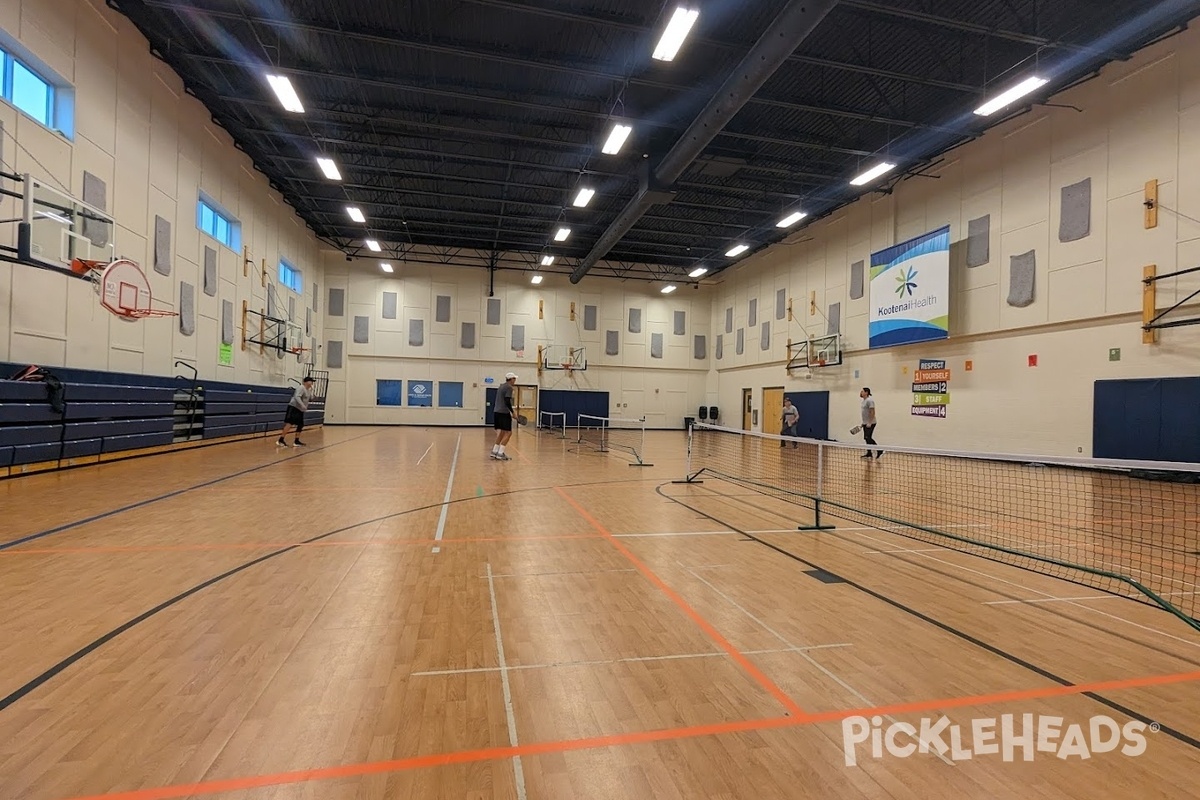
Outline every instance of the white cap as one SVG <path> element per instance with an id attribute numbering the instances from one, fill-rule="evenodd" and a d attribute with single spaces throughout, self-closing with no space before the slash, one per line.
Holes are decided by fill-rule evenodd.
<path id="1" fill-rule="evenodd" d="M 513 379 L 517 379 L 518 377 L 517 373 L 510 372 L 506 374 L 505 378 L 506 380 Z"/>

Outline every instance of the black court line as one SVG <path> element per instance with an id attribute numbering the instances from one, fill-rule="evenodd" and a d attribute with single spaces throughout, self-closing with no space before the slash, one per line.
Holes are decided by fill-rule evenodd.
<path id="1" fill-rule="evenodd" d="M 20 545 L 146 506 L 199 489 L 204 488 L 314 453 L 352 442 L 365 437 L 375 435 L 381 431 L 372 431 L 343 441 L 319 447 L 227 475 L 114 509 L 22 537 L 11 541 L 0 543 L 0 552 Z"/>
<path id="2" fill-rule="evenodd" d="M 869 596 L 937 628 L 951 635 L 1062 686 L 1073 687 L 1077 684 L 1048 670 L 921 612 L 852 580 L 843 578 L 844 583 Z M 1160 723 L 1143 714 L 1093 692 L 1081 692 L 1084 696 L 1147 725 L 1159 725 L 1160 731 L 1185 744 L 1200 750 L 1200 740 L 1190 735 Z M 656 487 L 656 492 L 693 511 L 746 537 L 751 540 L 815 570 L 824 571 L 822 567 L 807 559 L 740 529 L 725 521 L 694 508 L 681 500 L 663 492 L 663 485 Z"/>
<path id="3" fill-rule="evenodd" d="M 0 711 L 3 711 L 90 654 L 128 630 L 205 589 L 254 566 L 307 545 L 353 529 L 410 514 L 441 507 L 511 495 L 539 491 L 552 491 L 555 487 L 543 486 L 509 490 L 482 496 L 475 496 L 421 506 L 363 521 L 327 532 L 265 554 L 206 580 L 178 594 L 109 631 L 47 669 L 0 700 Z M 619 480 L 563 484 L 561 488 L 582 487 L 626 483 L 640 483 L 640 479 L 617 479 Z M 341 444 L 364 437 L 360 436 L 337 444 Z M 374 435 L 377 431 L 362 436 Z"/>

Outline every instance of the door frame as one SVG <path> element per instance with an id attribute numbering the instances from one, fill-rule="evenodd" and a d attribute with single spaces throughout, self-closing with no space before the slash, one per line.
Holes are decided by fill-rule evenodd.
<path id="1" fill-rule="evenodd" d="M 742 388 L 742 395 L 741 413 L 742 419 L 742 429 L 748 431 L 753 430 L 753 388 Z"/>

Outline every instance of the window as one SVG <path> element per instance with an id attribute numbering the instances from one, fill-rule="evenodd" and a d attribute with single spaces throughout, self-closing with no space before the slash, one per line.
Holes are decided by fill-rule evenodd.
<path id="1" fill-rule="evenodd" d="M 3 74 L 3 97 L 14 106 L 47 128 L 54 126 L 55 88 L 50 82 L 44 79 L 31 68 L 6 51 L 0 51 Z"/>
<path id="2" fill-rule="evenodd" d="M 303 294 L 303 273 L 281 258 L 279 265 L 279 282 L 284 286 L 299 294 Z"/>
<path id="3" fill-rule="evenodd" d="M 402 380 L 377 380 L 377 406 L 398 406 L 402 405 Z"/>
<path id="4" fill-rule="evenodd" d="M 438 407 L 450 407 L 461 408 L 463 405 L 463 394 L 464 384 L 461 382 L 447 382 L 443 381 L 438 384 L 439 395 L 438 398 Z"/>
<path id="5" fill-rule="evenodd" d="M 235 251 L 240 250 L 240 223 L 222 211 L 217 209 L 215 205 L 202 197 L 198 202 L 197 222 L 198 228 L 227 247 Z"/>

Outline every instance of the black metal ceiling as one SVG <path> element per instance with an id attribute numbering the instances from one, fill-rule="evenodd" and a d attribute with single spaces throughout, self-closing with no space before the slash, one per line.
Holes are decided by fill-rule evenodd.
<path id="1" fill-rule="evenodd" d="M 678 2 L 665 0 L 109 0 L 131 20 L 321 238 L 350 254 L 363 254 L 365 238 L 376 238 L 394 258 L 418 245 L 434 248 L 452 263 L 457 253 L 520 253 L 532 264 L 545 252 L 557 256 L 555 268 L 572 270 L 640 190 L 642 173 L 673 146 L 741 60 L 774 25 L 787 0 L 686 0 L 701 12 L 696 27 L 673 63 L 652 60 L 653 47 Z M 815 220 L 865 191 L 847 185 L 850 177 L 885 154 L 901 168 L 871 190 L 880 190 L 996 121 L 971 114 L 983 99 L 1035 71 L 1053 80 L 1045 91 L 1058 90 L 1181 26 L 1200 13 L 1196 0 L 840 0 L 681 174 L 669 202 L 654 205 L 607 251 L 597 272 L 642 277 L 684 273 L 701 262 L 716 272 L 731 262 L 722 255 L 737 240 L 757 248 L 784 235 L 774 224 L 784 213 L 802 208 Z M 304 115 L 284 112 L 264 78 L 272 72 L 289 76 L 305 107 Z M 616 118 L 630 121 L 635 131 L 620 155 L 601 154 L 604 138 Z M 334 158 L 344 179 L 331 183 L 316 168 L 318 154 Z M 570 207 L 578 187 L 597 189 L 587 209 Z M 354 223 L 345 206 L 360 206 L 368 222 Z M 560 225 L 573 230 L 565 244 L 552 241 Z"/>

